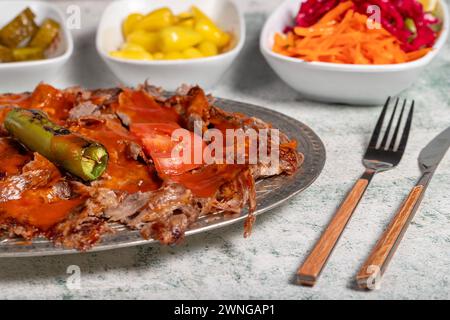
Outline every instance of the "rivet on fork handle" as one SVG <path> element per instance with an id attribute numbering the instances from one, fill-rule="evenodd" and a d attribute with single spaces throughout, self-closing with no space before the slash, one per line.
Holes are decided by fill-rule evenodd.
<path id="1" fill-rule="evenodd" d="M 297 283 L 302 285 L 313 286 L 319 277 L 326 263 L 341 235 L 366 190 L 371 178 L 375 172 L 368 170 L 355 184 L 353 188 L 349 193 L 341 205 L 312 251 L 306 260 L 297 272 Z"/>

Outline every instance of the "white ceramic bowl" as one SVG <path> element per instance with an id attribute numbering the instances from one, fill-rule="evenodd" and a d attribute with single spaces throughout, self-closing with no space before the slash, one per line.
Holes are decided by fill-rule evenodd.
<path id="1" fill-rule="evenodd" d="M 98 52 L 117 77 L 123 84 L 133 86 L 147 80 L 153 85 L 160 86 L 167 90 L 174 90 L 182 84 L 197 84 L 207 89 L 216 84 L 235 59 L 242 48 L 245 40 L 245 25 L 241 10 L 231 0 L 154 0 L 150 1 L 134 0 L 122 0 L 111 3 L 104 11 L 97 32 L 96 44 Z M 234 42 L 232 49 L 222 54 L 216 56 L 189 60 L 154 60 L 150 61 L 128 60 L 111 57 L 108 53 L 119 48 L 124 41 L 121 29 L 122 22 L 132 12 L 146 13 L 162 7 L 170 7 L 175 14 L 188 10 L 193 5 L 197 6 L 216 22 L 222 29 L 233 34 Z"/>
<path id="2" fill-rule="evenodd" d="M 432 51 L 420 59 L 406 63 L 390 65 L 350 65 L 320 62 L 307 62 L 299 59 L 283 56 L 272 51 L 274 34 L 282 32 L 286 25 L 293 25 L 294 18 L 299 9 L 300 0 L 286 0 L 276 9 L 266 22 L 260 37 L 260 49 L 269 64 L 283 81 L 307 98 L 320 101 L 363 105 L 380 104 L 384 102 L 388 96 L 396 95 L 408 87 L 417 80 L 421 72 L 436 56 L 445 44 L 449 28 L 449 17 L 447 5 L 443 0 L 439 0 L 439 13 L 444 23 L 442 32 Z"/>
<path id="3" fill-rule="evenodd" d="M 0 93 L 11 92 L 16 92 L 32 90 L 40 81 L 51 81 L 60 68 L 66 63 L 72 54 L 73 50 L 73 41 L 72 36 L 65 26 L 65 18 L 58 8 L 48 2 L 30 1 L 0 1 L 0 26 L 2 27 L 10 21 L 26 7 L 30 7 L 36 15 L 35 21 L 39 24 L 46 18 L 52 18 L 60 24 L 61 28 L 61 34 L 60 41 L 55 49 L 47 59 L 34 61 L 20 62 L 0 63 Z"/>

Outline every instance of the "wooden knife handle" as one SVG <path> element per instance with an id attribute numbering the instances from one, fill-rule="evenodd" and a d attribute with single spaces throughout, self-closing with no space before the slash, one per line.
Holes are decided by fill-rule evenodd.
<path id="1" fill-rule="evenodd" d="M 417 185 L 412 190 L 406 200 L 404 201 L 396 215 L 372 251 L 370 255 L 358 273 L 356 278 L 359 287 L 366 289 L 375 289 L 379 283 L 376 283 L 381 277 L 400 242 L 412 219 L 416 208 L 416 205 L 421 198 L 424 188 L 422 185 Z"/>
<path id="2" fill-rule="evenodd" d="M 361 178 L 356 183 L 341 205 L 312 251 L 304 263 L 300 267 L 297 272 L 297 282 L 302 285 L 313 286 L 317 280 L 328 259 L 331 254 L 343 231 L 368 186 L 369 181 L 368 179 Z"/>

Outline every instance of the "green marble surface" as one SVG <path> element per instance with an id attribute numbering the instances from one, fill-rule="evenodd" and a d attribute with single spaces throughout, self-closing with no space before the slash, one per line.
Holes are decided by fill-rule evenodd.
<path id="1" fill-rule="evenodd" d="M 99 298 L 104 299 L 268 299 L 417 299 L 450 298 L 450 154 L 443 161 L 430 186 L 420 209 L 389 267 L 380 290 L 363 292 L 354 289 L 354 276 L 390 219 L 419 176 L 417 157 L 422 147 L 438 133 L 450 125 L 450 46 L 448 41 L 441 55 L 428 67 L 414 86 L 404 92 L 401 96 L 415 99 L 417 107 L 409 144 L 403 160 L 396 170 L 376 176 L 343 235 L 318 284 L 313 289 L 293 285 L 294 274 L 299 264 L 303 261 L 346 193 L 362 172 L 361 158 L 380 109 L 376 107 L 355 107 L 319 103 L 306 100 L 282 83 L 272 71 L 259 53 L 258 42 L 259 33 L 266 16 L 280 1 L 250 0 L 242 3 L 246 11 L 247 39 L 244 50 L 222 81 L 212 92 L 216 96 L 244 101 L 272 108 L 296 118 L 311 126 L 325 142 L 328 159 L 323 173 L 311 187 L 288 203 L 259 217 L 250 238 L 244 240 L 242 226 L 238 224 L 227 228 L 189 237 L 183 244 L 175 247 L 143 246 L 105 252 L 36 258 L 0 259 L 0 298 L 75 299 Z M 57 1 L 62 10 L 69 4 L 77 3 L 82 9 L 82 29 L 74 31 L 76 51 L 70 63 L 53 83 L 58 86 L 81 84 L 87 87 L 98 87 L 116 85 L 117 81 L 97 55 L 94 46 L 95 31 L 99 16 L 105 5 L 105 1 Z M 67 270 L 71 265 L 79 266 L 81 273 L 80 289 L 72 288 Z"/>

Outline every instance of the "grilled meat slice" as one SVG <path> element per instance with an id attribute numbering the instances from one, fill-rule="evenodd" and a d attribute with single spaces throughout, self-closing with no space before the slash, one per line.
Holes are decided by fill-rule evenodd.
<path id="1" fill-rule="evenodd" d="M 166 244 L 174 243 L 180 240 L 188 226 L 188 222 L 195 220 L 201 211 L 194 209 L 192 193 L 189 190 L 178 184 L 170 184 L 157 190 L 144 193 L 137 193 L 126 196 L 118 206 L 105 210 L 105 216 L 113 221 L 119 221 L 134 229 L 139 229 L 144 238 L 152 238 L 157 239 Z"/>
<path id="2" fill-rule="evenodd" d="M 40 235 L 49 236 L 55 226 L 61 223 L 66 223 L 68 218 L 81 207 L 86 200 L 74 193 L 66 177 L 63 177 L 57 168 L 45 158 L 35 152 L 34 159 L 21 168 L 21 173 L 9 176 L 0 181 L 0 229 L 3 233 L 20 236 L 27 239 Z"/>
<path id="3" fill-rule="evenodd" d="M 99 116 L 101 113 L 98 106 L 89 101 L 83 101 L 74 106 L 69 112 L 69 116 L 68 120 L 72 120 L 71 121 L 75 120 L 89 116 Z"/>
<path id="4" fill-rule="evenodd" d="M 150 200 L 151 196 L 151 192 L 142 192 L 138 191 L 138 192 L 130 194 L 124 196 L 121 202 L 115 206 L 111 206 L 105 210 L 105 216 L 109 218 L 110 221 L 116 221 L 124 223 L 128 223 L 130 221 L 130 217 L 134 216 L 138 212 L 146 206 Z"/>
<path id="5" fill-rule="evenodd" d="M 208 98 L 199 86 L 191 87 L 185 86 L 176 91 L 179 93 L 169 98 L 164 102 L 166 106 L 168 106 L 176 110 L 181 117 L 187 130 L 194 131 L 198 125 L 197 132 L 204 132 L 208 129 L 209 121 L 209 115 L 211 104 Z M 184 94 L 179 94 L 182 92 L 187 92 Z"/>
<path id="6" fill-rule="evenodd" d="M 304 156 L 297 151 L 297 144 L 295 140 L 291 140 L 282 132 L 278 130 L 279 150 L 279 166 L 275 168 L 263 162 L 258 157 L 258 164 L 252 168 L 253 175 L 255 180 L 262 177 L 266 177 L 284 173 L 289 174 L 294 174 L 303 162 Z M 245 130 L 252 129 L 258 132 L 261 130 L 269 130 L 269 136 L 266 144 L 268 148 L 267 153 L 270 153 L 270 148 L 271 140 L 270 129 L 274 128 L 269 124 L 258 118 L 245 116 L 243 114 L 227 112 L 213 105 L 210 110 L 210 115 L 209 120 L 211 125 L 220 130 L 224 131 L 227 129 L 241 129 Z M 258 149 L 261 145 L 261 142 L 258 136 Z"/>
<path id="7" fill-rule="evenodd" d="M 20 174 L 23 166 L 27 163 L 33 159 L 33 155 L 24 148 L 17 142 L 11 138 L 7 137 L 0 137 L 0 180 L 9 176 Z"/>
<path id="8" fill-rule="evenodd" d="M 87 209 L 82 210 L 77 208 L 77 210 L 72 211 L 65 220 L 59 223 L 45 233 L 44 235 L 56 243 L 68 248 L 74 248 L 83 251 L 88 250 L 99 241 L 102 235 L 109 232 L 112 232 L 108 225 L 106 220 L 100 217 L 90 215 Z"/>
<path id="9" fill-rule="evenodd" d="M 22 169 L 22 174 L 11 175 L 0 181 L 0 203 L 20 199 L 23 192 L 27 190 L 32 190 L 47 186 L 51 181 L 59 178 L 60 174 L 57 168 L 45 158 L 36 153 L 34 155 L 34 160 L 26 164 Z"/>

